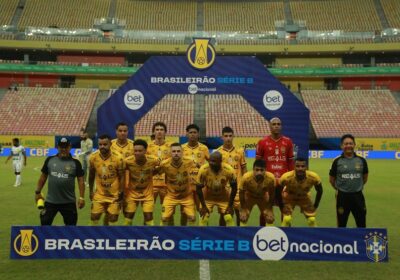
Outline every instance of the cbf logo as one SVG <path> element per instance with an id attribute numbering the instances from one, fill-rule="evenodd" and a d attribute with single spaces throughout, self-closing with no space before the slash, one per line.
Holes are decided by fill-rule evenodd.
<path id="1" fill-rule="evenodd" d="M 208 68 L 211 67 L 215 60 L 215 56 L 216 56 L 215 50 L 211 44 L 209 39 L 194 39 L 194 42 L 188 47 L 187 54 L 187 58 L 190 64 L 190 65 L 199 70 L 203 70 Z"/>
<path id="2" fill-rule="evenodd" d="M 289 249 L 289 241 L 285 232 L 280 229 L 276 227 L 264 227 L 258 230 L 253 239 L 253 249 L 256 254 L 260 259 L 265 260 L 279 260 L 283 258 L 287 253 Z"/>
<path id="3" fill-rule="evenodd" d="M 387 252 L 387 237 L 385 236 L 381 233 L 374 232 L 374 233 L 371 232 L 370 234 L 365 236 L 366 249 L 367 257 L 371 260 L 375 262 L 378 262 L 384 259 L 385 259 Z"/>
<path id="4" fill-rule="evenodd" d="M 20 230 L 20 234 L 14 239 L 14 246 L 13 246 L 16 253 L 21 256 L 26 257 L 33 255 L 37 250 L 39 246 L 39 244 L 37 236 L 33 234 L 33 230 Z"/>

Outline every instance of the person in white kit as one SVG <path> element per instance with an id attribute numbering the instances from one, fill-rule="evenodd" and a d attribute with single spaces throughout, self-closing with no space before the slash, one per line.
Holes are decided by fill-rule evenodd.
<path id="1" fill-rule="evenodd" d="M 7 163 L 12 157 L 14 172 L 16 176 L 16 180 L 14 186 L 15 187 L 17 187 L 21 185 L 21 177 L 22 165 L 26 166 L 27 159 L 25 149 L 21 144 L 20 146 L 19 139 L 15 138 L 11 141 L 13 141 L 13 145 L 11 149 L 11 153 L 7 158 L 5 163 Z"/>

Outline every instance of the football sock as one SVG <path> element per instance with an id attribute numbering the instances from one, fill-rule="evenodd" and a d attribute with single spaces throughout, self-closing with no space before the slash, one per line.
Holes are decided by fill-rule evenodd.
<path id="1" fill-rule="evenodd" d="M 148 226 L 154 226 L 154 220 L 148 220 L 150 221 L 145 221 L 145 225 Z"/>
<path id="2" fill-rule="evenodd" d="M 133 225 L 132 224 L 133 219 L 125 218 L 124 223 L 124 225 L 129 226 Z"/>
<path id="3" fill-rule="evenodd" d="M 232 215 L 228 214 L 226 214 L 225 216 L 224 214 L 224 219 L 226 223 L 226 226 L 235 226 L 235 225 Z"/>
<path id="4" fill-rule="evenodd" d="M 291 215 L 284 215 L 283 218 L 281 226 L 284 227 L 289 227 L 291 226 L 291 222 L 292 218 Z"/>
<path id="5" fill-rule="evenodd" d="M 309 227 L 316 227 L 316 218 L 314 217 L 308 217 L 307 220 Z"/>

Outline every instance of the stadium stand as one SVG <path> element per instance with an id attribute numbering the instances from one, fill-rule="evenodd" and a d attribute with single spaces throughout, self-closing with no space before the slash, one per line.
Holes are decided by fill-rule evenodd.
<path id="1" fill-rule="evenodd" d="M 310 30 L 322 30 L 329 31 L 338 30 L 352 32 L 350 31 L 358 32 L 382 30 L 382 26 L 375 8 L 373 0 L 355 0 L 315 1 L 291 0 L 290 4 L 293 20 L 298 21 L 306 21 L 306 27 Z"/>
<path id="2" fill-rule="evenodd" d="M 206 96 L 205 105 L 206 103 L 206 130 L 207 136 L 211 137 L 220 136 L 222 128 L 226 126 L 232 127 L 236 136 L 243 137 L 262 137 L 269 134 L 269 129 L 268 122 L 249 104 L 239 95 L 232 95 L 210 95 Z"/>
<path id="3" fill-rule="evenodd" d="M 70 0 L 66 1 L 62 0 L 27 0 L 19 24 L 19 28 L 22 28 L 30 26 L 35 27 L 47 27 L 51 26 L 61 28 L 93 28 L 95 19 L 107 17 L 109 10 L 111 0 Z"/>
<path id="4" fill-rule="evenodd" d="M 10 25 L 11 23 L 12 18 L 18 5 L 19 1 L 20 0 L 8 0 L 6 1 L 1 1 L 0 12 L 0 24 L 3 25 Z"/>
<path id="5" fill-rule="evenodd" d="M 118 18 L 126 21 L 126 28 L 133 30 L 147 30 L 192 31 L 196 30 L 196 1 L 142 1 L 120 0 L 117 1 L 116 16 Z"/>
<path id="6" fill-rule="evenodd" d="M 400 29 L 400 1 L 396 0 L 380 0 L 387 18 L 391 27 Z"/>
<path id="7" fill-rule="evenodd" d="M 239 31 L 251 33 L 263 33 L 263 32 L 275 30 L 275 21 L 283 21 L 285 18 L 283 1 L 278 2 L 254 2 L 250 1 L 236 2 L 231 2 L 228 4 L 225 2 L 217 2 L 204 2 L 204 29 L 207 31 L 232 31 L 237 32 Z"/>
<path id="8" fill-rule="evenodd" d="M 357 137 L 400 137 L 400 107 L 389 90 L 333 90 L 329 91 L 325 90 L 306 90 L 301 92 L 305 104 L 310 109 L 311 121 L 317 137 L 322 138 L 337 137 L 346 133 L 351 133 Z"/>
<path id="9" fill-rule="evenodd" d="M 158 121 L 164 122 L 167 126 L 167 131 L 166 135 L 171 136 L 181 136 L 185 135 L 185 128 L 188 124 L 193 123 L 194 117 L 194 96 L 190 95 L 168 94 L 155 105 L 143 118 L 139 120 L 135 126 L 135 136 L 148 136 L 151 132 L 153 124 Z"/>
<path id="10" fill-rule="evenodd" d="M 16 134 L 25 135 L 79 135 L 81 128 L 86 126 L 97 95 L 97 90 L 89 89 L 34 88 L 28 87 L 20 87 L 17 91 L 9 90 L 4 96 L 0 103 L 0 109 L 2 116 L 0 119 L 0 134 L 5 135 L 12 135 Z"/>

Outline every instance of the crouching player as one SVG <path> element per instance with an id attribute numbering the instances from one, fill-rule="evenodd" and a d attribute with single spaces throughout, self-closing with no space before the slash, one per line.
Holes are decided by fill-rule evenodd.
<path id="1" fill-rule="evenodd" d="M 225 163 L 222 163 L 222 155 L 218 151 L 211 154 L 209 162 L 205 164 L 200 168 L 196 184 L 196 190 L 201 206 L 200 212 L 201 218 L 199 224 L 201 226 L 207 226 L 209 217 L 212 211 L 214 206 L 217 206 L 219 213 L 224 215 L 224 219 L 226 223 L 226 226 L 234 226 L 233 216 L 232 218 L 233 210 L 233 204 L 237 189 L 237 183 L 234 169 L 229 165 Z M 205 188 L 204 195 L 203 192 L 203 188 Z"/>
<path id="2" fill-rule="evenodd" d="M 191 158 L 183 158 L 182 146 L 178 143 L 171 144 L 171 158 L 162 161 L 158 172 L 165 174 L 167 188 L 167 192 L 162 205 L 162 225 L 164 226 L 173 224 L 171 221 L 177 205 L 181 205 L 183 211 L 187 218 L 187 223 L 190 227 L 195 225 L 195 206 L 192 189 L 191 188 L 191 171 L 195 166 L 195 164 Z"/>
<path id="3" fill-rule="evenodd" d="M 123 195 L 123 190 L 125 179 L 125 167 L 123 159 L 119 153 L 113 152 L 110 150 L 111 144 L 111 138 L 107 135 L 103 135 L 99 137 L 98 144 L 99 149 L 90 156 L 89 163 L 89 180 L 90 198 L 92 202 L 91 215 L 91 225 L 97 225 L 102 214 L 107 214 L 109 221 L 109 225 L 113 225 L 117 222 Z M 94 193 L 94 182 L 96 182 L 96 189 Z"/>
<path id="4" fill-rule="evenodd" d="M 305 159 L 301 158 L 297 158 L 295 162 L 295 170 L 287 172 L 280 177 L 280 185 L 283 186 L 282 197 L 284 206 L 283 209 L 283 217 L 282 226 L 291 226 L 292 215 L 294 208 L 296 205 L 300 207 L 301 211 L 305 216 L 310 227 L 316 227 L 316 211 L 319 205 L 323 191 L 322 184 L 319 176 L 314 172 L 307 170 L 307 163 Z M 311 191 L 312 187 L 315 187 L 316 195 L 314 203 L 311 200 Z"/>
<path id="5" fill-rule="evenodd" d="M 275 193 L 275 184 L 276 180 L 273 174 L 266 171 L 266 165 L 264 160 L 258 159 L 253 163 L 253 170 L 244 174 L 239 184 L 239 193 L 241 209 L 240 212 L 240 226 L 246 226 L 253 207 L 257 205 L 267 224 L 270 226 L 274 223 L 273 205 Z"/>

